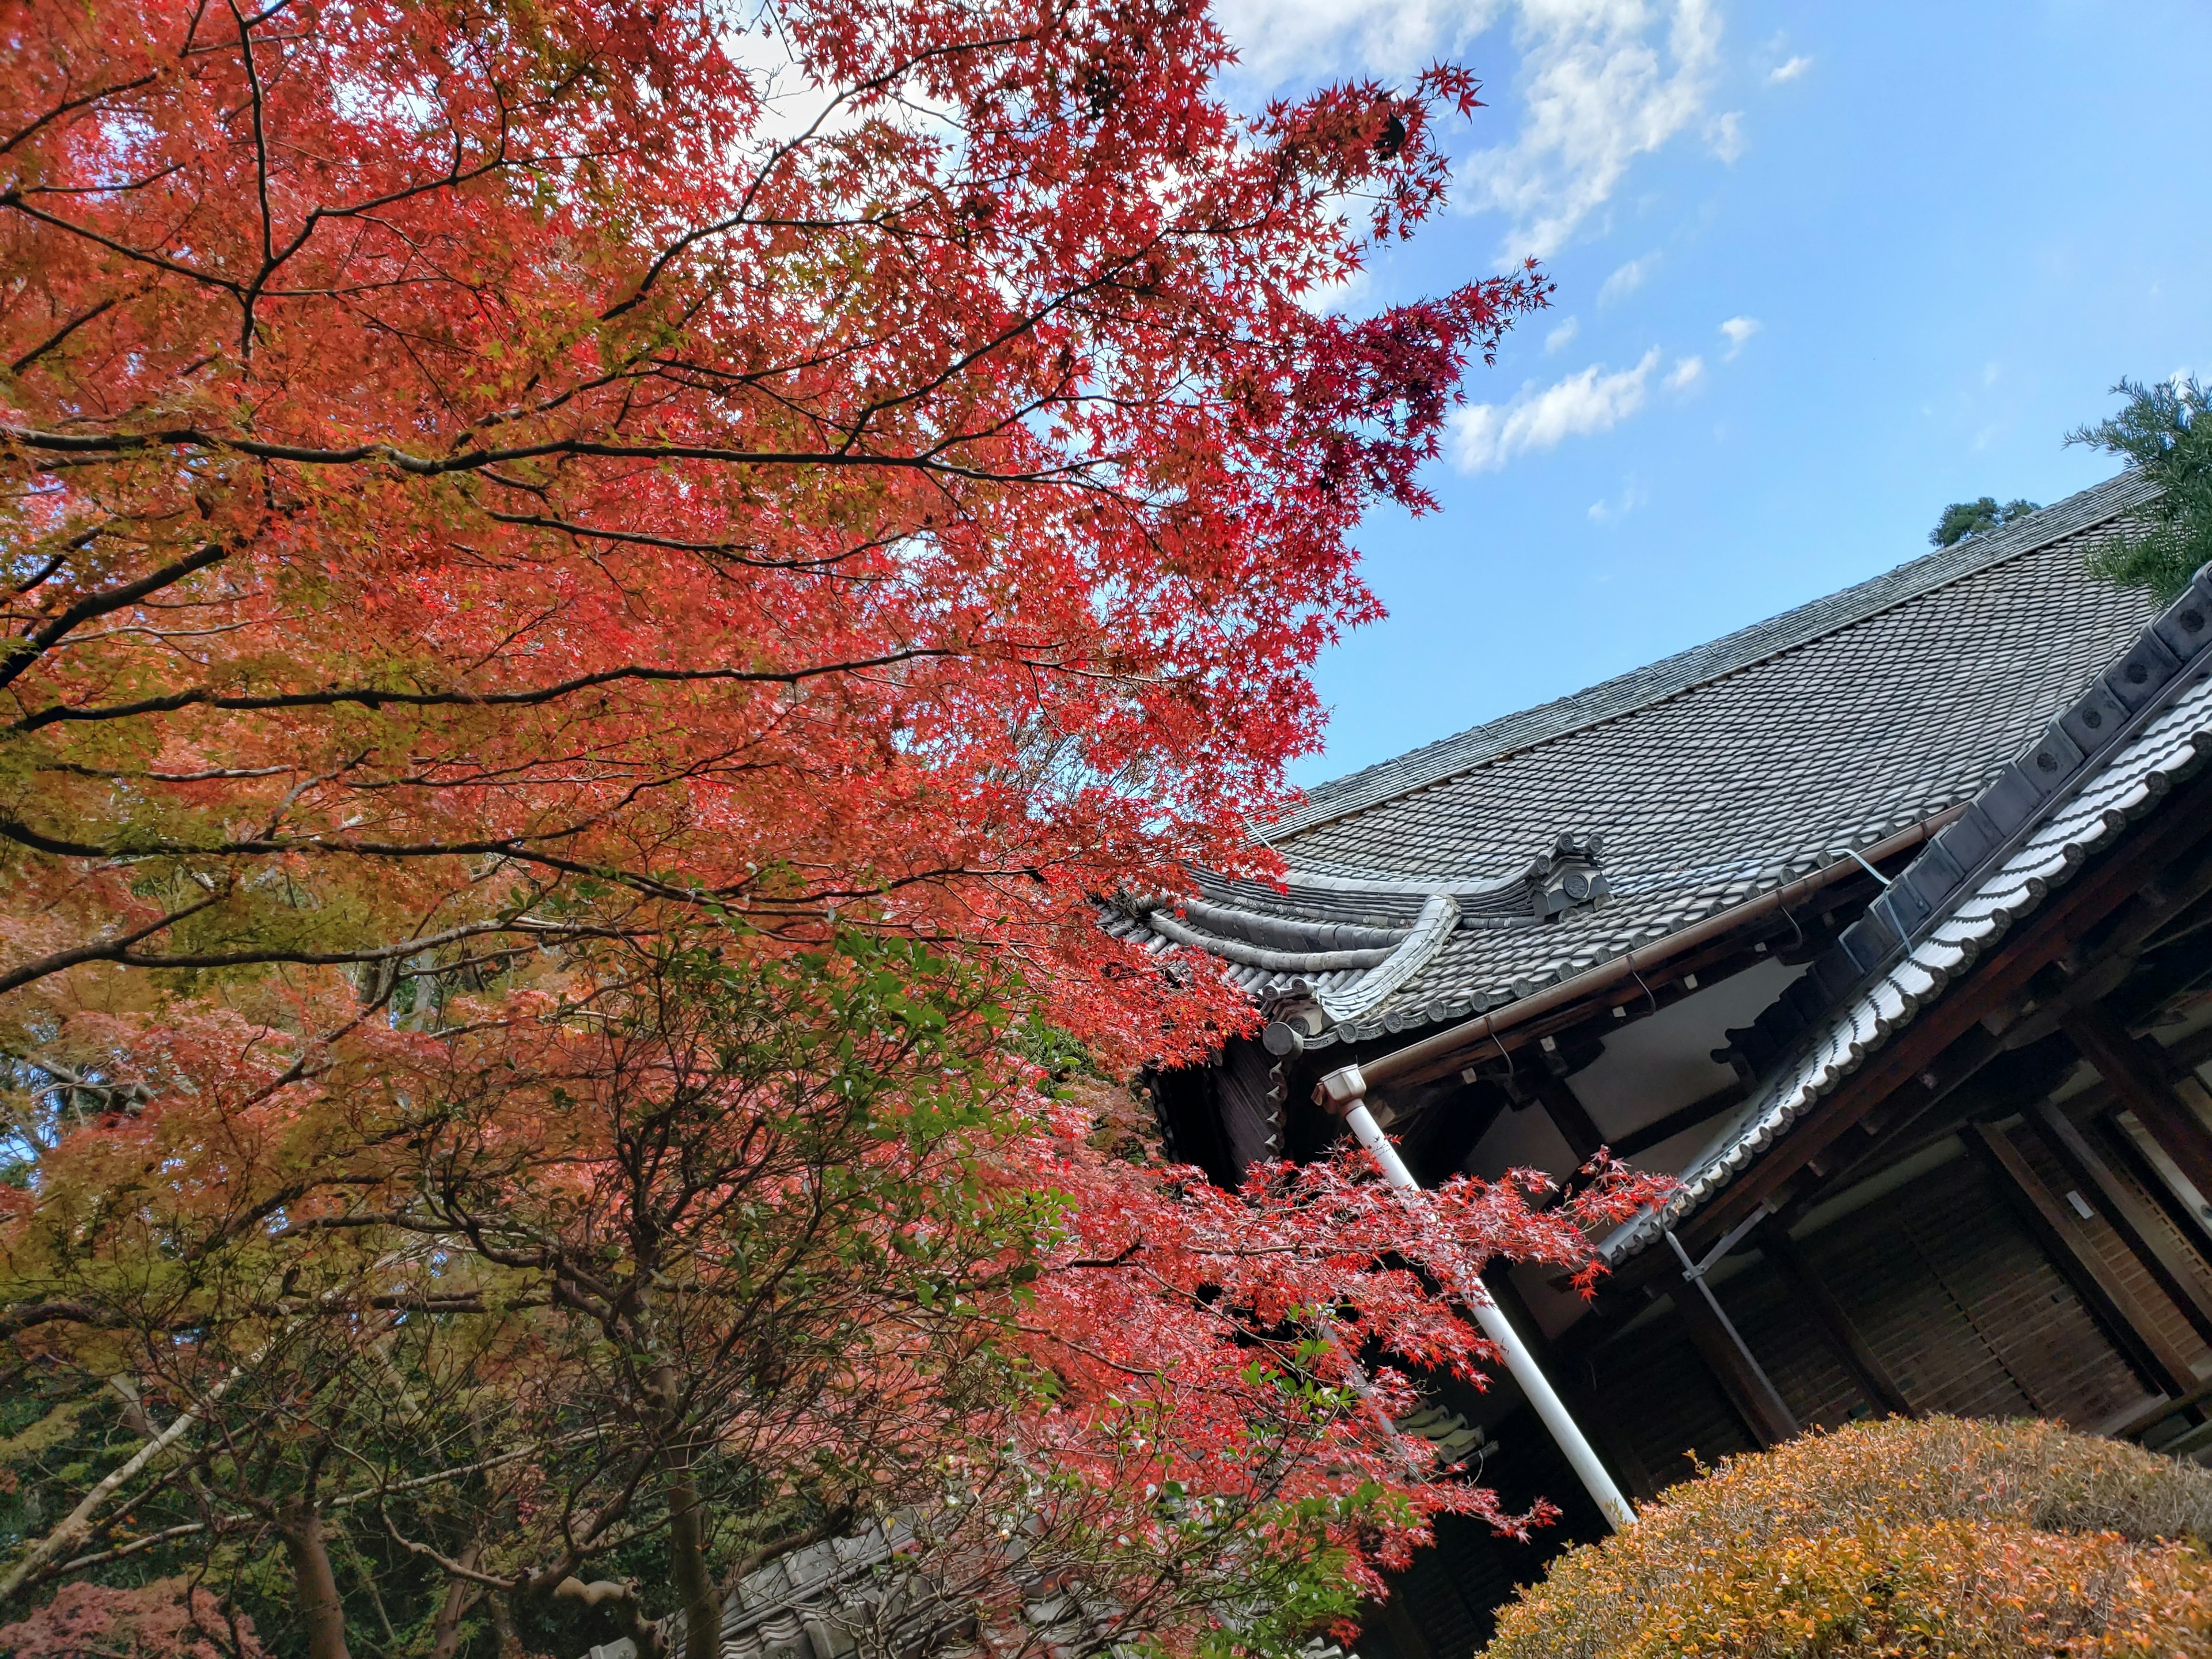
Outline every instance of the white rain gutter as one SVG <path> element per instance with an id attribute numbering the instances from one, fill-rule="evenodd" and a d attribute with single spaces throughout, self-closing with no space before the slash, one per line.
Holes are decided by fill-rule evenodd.
<path id="1" fill-rule="evenodd" d="M 1480 1328 L 1499 1352 L 1506 1366 L 1610 1526 L 1620 1531 L 1635 1524 L 1635 1512 L 1544 1373 L 1534 1353 L 1477 1278 L 1461 1288 L 1469 1302 Z M 1367 1085 L 1358 1066 L 1353 1063 L 1328 1073 L 1316 1088 L 1320 1103 L 1343 1116 L 1357 1140 L 1376 1158 L 1390 1187 L 1417 1194 L 1422 1190 L 1364 1102 Z"/>

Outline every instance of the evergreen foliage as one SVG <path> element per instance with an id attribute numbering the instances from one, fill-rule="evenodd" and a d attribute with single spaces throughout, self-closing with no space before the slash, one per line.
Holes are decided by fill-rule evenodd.
<path id="1" fill-rule="evenodd" d="M 2162 492 L 2142 510 L 2151 525 L 2146 533 L 2125 537 L 2099 550 L 2089 561 L 2093 572 L 2116 585 L 2145 589 L 2162 602 L 2178 594 L 2212 556 L 2212 423 L 2205 421 L 2208 392 L 2194 377 L 2177 378 L 2170 382 L 2141 384 L 2124 379 L 2112 390 L 2129 401 L 2118 415 L 2069 434 L 2067 442 L 2090 446 L 2123 457 Z"/>
<path id="2" fill-rule="evenodd" d="M 1929 537 L 1931 546 L 1939 549 L 1948 547 L 1968 537 L 1995 529 L 2039 510 L 2039 504 L 2020 498 L 2001 505 L 1992 496 L 1985 495 L 1972 501 L 1948 504 Z"/>

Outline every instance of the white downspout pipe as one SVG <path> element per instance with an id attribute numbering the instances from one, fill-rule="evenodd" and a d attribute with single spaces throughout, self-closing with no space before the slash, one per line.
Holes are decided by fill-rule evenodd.
<path id="1" fill-rule="evenodd" d="M 1616 1531 L 1634 1525 L 1635 1513 L 1542 1370 L 1534 1355 L 1477 1278 L 1463 1287 L 1480 1328 L 1500 1352 L 1507 1368 L 1607 1522 Z M 1327 1074 L 1316 1090 L 1322 1103 L 1343 1116 L 1357 1140 L 1376 1158 L 1389 1186 L 1416 1193 L 1421 1189 L 1364 1103 L 1365 1080 L 1356 1063 Z"/>

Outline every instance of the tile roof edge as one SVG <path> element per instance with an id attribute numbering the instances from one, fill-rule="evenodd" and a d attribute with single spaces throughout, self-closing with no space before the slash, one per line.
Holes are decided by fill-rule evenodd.
<path id="1" fill-rule="evenodd" d="M 1262 827 L 1266 841 L 1276 844 L 1433 786 L 1508 755 L 1621 718 L 1867 621 L 1876 615 L 2114 518 L 2157 493 L 2132 467 L 1998 531 L 1963 539 L 1850 586 L 1549 702 L 1503 716 L 1314 788 L 1304 806 Z"/>
<path id="2" fill-rule="evenodd" d="M 2157 740 L 2191 752 L 2161 776 L 2129 822 L 2164 805 L 2174 778 L 2193 771 L 2212 749 L 2212 711 L 2179 740 L 2155 736 L 2212 677 L 2212 564 L 2208 564 L 2067 710 L 1974 797 L 1962 815 L 1929 842 L 1867 909 L 1748 1029 L 1726 1034 L 1740 1052 L 1765 1028 L 1765 1054 L 1753 1062 L 1763 1082 L 1744 1108 L 1684 1170 L 1682 1188 L 1665 1206 L 1624 1223 L 1598 1245 L 1601 1255 L 1614 1264 L 1651 1243 L 1663 1229 L 1702 1206 L 1795 1119 L 1789 1100 L 1827 1092 L 1841 1074 L 1818 1086 L 1805 1081 L 1825 1051 L 1888 996 L 1895 1014 L 1874 1018 L 1876 1048 L 1968 975 L 1982 945 L 1964 951 L 1962 961 L 1930 974 L 1922 952 L 1971 902 L 1997 890 L 2038 840 L 2089 788 Z M 2001 909 L 2000 933 L 2035 908 L 2055 882 L 2048 878 L 2017 913 Z M 2117 839 L 2124 827 L 2100 813 L 2085 847 Z M 1899 975 L 1914 969 L 1929 983 L 1909 994 L 1900 990 Z M 2083 848 L 2071 848 L 2061 880 L 2080 869 Z M 1863 1056 L 1855 1044 L 1849 1070 Z"/>

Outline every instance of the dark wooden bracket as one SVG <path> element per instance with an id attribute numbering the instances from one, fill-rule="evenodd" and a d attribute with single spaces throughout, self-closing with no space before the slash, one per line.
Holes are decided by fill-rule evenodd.
<path id="1" fill-rule="evenodd" d="M 1983 1162 L 2051 1260 L 2124 1358 L 2154 1390 L 2177 1398 L 2193 1391 L 2197 1381 L 2187 1358 L 2157 1330 L 2132 1292 L 2113 1273 L 2065 1203 L 2045 1185 L 2002 1129 L 1989 1124 L 1968 1124 L 1962 1132 L 1966 1146 Z"/>

